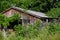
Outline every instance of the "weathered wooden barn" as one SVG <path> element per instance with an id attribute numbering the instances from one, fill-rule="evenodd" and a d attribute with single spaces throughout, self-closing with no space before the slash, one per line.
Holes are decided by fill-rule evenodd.
<path id="1" fill-rule="evenodd" d="M 38 20 L 38 19 L 42 21 L 43 23 L 46 22 L 50 22 L 54 21 L 54 19 L 58 20 L 58 18 L 49 18 L 48 15 L 47 17 L 45 13 L 33 11 L 32 10 L 28 10 L 17 7 L 11 7 L 6 10 L 2 12 L 5 16 L 10 17 L 16 13 L 18 13 L 21 17 L 21 24 L 23 25 L 28 23 L 32 24 Z M 12 27 L 11 25 L 9 28 Z M 13 24 L 14 23 L 10 24 L 13 25 Z"/>
<path id="2" fill-rule="evenodd" d="M 8 17 L 10 17 L 14 15 L 16 13 L 18 13 L 21 17 L 21 24 L 23 25 L 28 23 L 32 24 L 38 20 L 38 19 L 41 20 L 42 24 L 43 23 L 47 22 L 45 23 L 54 21 L 54 19 L 58 20 L 60 18 L 49 18 L 48 15 L 47 17 L 45 13 L 33 11 L 32 10 L 28 10 L 17 7 L 11 7 L 9 8 L 1 13 L 4 13 L 2 14 Z M 12 29 L 13 28 L 12 24 L 13 26 L 13 23 L 11 23 L 11 25 L 7 28 Z M 4 35 L 5 35 L 5 34 L 4 33 Z"/>
<path id="3" fill-rule="evenodd" d="M 19 13 L 21 17 L 22 21 L 22 25 L 24 25 L 26 23 L 33 23 L 37 20 L 44 17 L 48 17 L 43 13 L 34 11 L 24 9 L 17 7 L 11 7 L 7 9 L 8 10 L 3 11 L 3 14 L 8 17 L 12 17 L 11 16 L 15 14 L 13 13 Z"/>

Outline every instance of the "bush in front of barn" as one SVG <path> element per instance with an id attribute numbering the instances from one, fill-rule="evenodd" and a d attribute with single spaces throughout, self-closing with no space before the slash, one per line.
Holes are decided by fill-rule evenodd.
<path id="1" fill-rule="evenodd" d="M 24 25 L 23 27 L 21 24 L 18 24 L 18 25 L 14 25 L 14 29 L 15 31 L 14 32 L 15 32 L 15 35 L 11 35 L 9 31 L 8 32 L 7 34 L 9 34 L 9 35 L 7 35 L 6 40 L 60 40 L 60 24 L 55 22 L 50 23 L 46 24 L 44 27 L 41 26 L 41 23 L 38 21 L 32 25 L 32 24 Z M 4 40 L 4 37 L 2 36 L 2 33 L 0 33 L 0 38 L 1 40 Z M 11 20 L 9 20 L 10 21 L 12 22 L 12 20 L 14 21 L 13 19 L 15 19 L 16 17 L 15 15 L 13 18 L 11 17 L 10 18 L 12 18 Z M 18 19 L 19 21 L 18 22 L 21 21 Z M 8 19 L 7 20 L 8 20 Z M 6 31 L 7 32 L 7 31 Z"/>

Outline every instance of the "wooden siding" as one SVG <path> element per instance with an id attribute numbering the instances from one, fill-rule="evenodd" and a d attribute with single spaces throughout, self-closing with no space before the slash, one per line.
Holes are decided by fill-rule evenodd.
<path id="1" fill-rule="evenodd" d="M 6 15 L 4 16 L 11 17 L 13 15 L 15 14 L 13 13 L 19 13 L 21 17 L 21 19 L 25 19 L 29 18 L 30 19 L 30 23 L 33 23 L 37 20 L 39 19 L 35 17 L 27 14 L 28 13 L 23 13 L 19 11 L 12 9 L 11 9 L 3 14 Z"/>

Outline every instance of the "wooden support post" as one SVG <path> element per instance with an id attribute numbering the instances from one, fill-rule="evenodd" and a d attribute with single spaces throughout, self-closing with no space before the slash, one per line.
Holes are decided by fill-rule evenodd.
<path id="1" fill-rule="evenodd" d="M 46 23 L 48 23 L 48 19 L 46 19 Z"/>
<path id="2" fill-rule="evenodd" d="M 6 27 L 4 27 L 2 31 L 2 33 L 5 39 L 7 37 L 6 32 Z"/>
<path id="3" fill-rule="evenodd" d="M 6 37 L 6 32 L 4 28 L 3 30 L 3 35 L 5 39 Z"/>
<path id="4" fill-rule="evenodd" d="M 22 26 L 24 26 L 24 20 L 22 18 Z"/>

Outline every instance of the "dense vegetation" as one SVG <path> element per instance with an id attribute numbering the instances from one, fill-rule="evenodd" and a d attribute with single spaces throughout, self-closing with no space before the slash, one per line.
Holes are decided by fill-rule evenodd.
<path id="1" fill-rule="evenodd" d="M 47 16 L 51 17 L 52 19 L 52 17 L 55 18 L 60 18 L 60 8 L 55 8 L 51 9 L 51 10 L 47 12 Z"/>
<path id="2" fill-rule="evenodd" d="M 46 12 L 49 12 L 49 11 L 52 12 L 53 11 L 53 14 L 55 14 L 54 12 L 55 11 L 54 8 L 56 8 L 59 9 L 59 10 L 56 11 L 59 11 L 60 10 L 60 0 L 0 0 L 0 14 L 2 12 L 8 8 L 12 6 L 21 7 L 21 8 L 30 9 L 30 10 L 40 11 L 40 12 L 43 12 L 49 14 L 48 16 L 51 16 L 52 14 L 50 14 Z M 58 12 L 56 14 L 59 14 Z M 52 9 L 53 9 L 53 10 Z M 50 10 L 51 10 L 51 11 Z M 54 15 L 53 15 L 54 16 Z"/>
<path id="3" fill-rule="evenodd" d="M 36 10 L 37 11 L 46 12 L 53 8 L 60 8 L 60 0 L 0 0 L 0 12 L 1 12 L 8 8 L 12 6 L 15 6 L 27 9 Z"/>
<path id="4" fill-rule="evenodd" d="M 50 24 L 46 25 L 47 26 L 42 28 L 42 30 L 40 26 L 33 25 L 35 26 L 31 25 L 28 25 L 28 29 L 27 26 L 24 26 L 24 27 L 20 25 L 15 26 L 16 28 L 17 26 L 16 31 L 15 37 L 14 35 L 12 39 L 12 36 L 9 36 L 8 39 L 11 40 L 60 40 L 60 34 L 59 36 L 60 32 L 60 25 L 59 24 L 51 23 L 53 24 L 48 23 Z M 50 25 L 51 25 L 51 26 L 50 27 Z M 57 28 L 57 26 L 58 26 L 58 27 Z"/>
<path id="5" fill-rule="evenodd" d="M 34 25 L 29 24 L 27 25 L 22 26 L 19 22 L 21 21 L 20 18 L 21 17 L 17 14 L 14 14 L 13 16 L 9 18 L 3 15 L 1 12 L 12 6 L 20 7 L 23 8 L 33 10 L 42 12 L 46 13 L 49 17 L 57 18 L 60 17 L 60 0 L 0 0 L 0 27 L 3 26 L 4 28 L 4 30 L 9 26 L 11 25 L 10 22 L 13 22 L 17 20 L 17 24 L 12 25 L 14 26 L 14 30 L 15 30 L 13 34 L 11 34 L 9 30 L 6 31 L 6 35 L 7 34 L 5 38 L 0 30 L 0 40 L 60 40 L 60 24 L 56 22 L 55 21 L 51 23 L 51 22 L 47 24 L 43 27 L 41 27 L 41 24 L 39 20 L 38 21 L 37 20 L 35 24 L 34 22 Z"/>
<path id="6" fill-rule="evenodd" d="M 16 24 L 14 25 L 14 29 L 15 30 L 14 33 L 11 34 L 11 31 L 7 30 L 6 33 L 7 34 L 6 37 L 3 36 L 2 32 L 0 32 L 0 38 L 1 40 L 60 40 L 60 35 L 59 34 L 60 34 L 60 24 L 55 21 L 51 23 L 52 22 L 46 24 L 44 27 L 41 27 L 41 21 L 40 20 L 38 20 L 34 23 L 34 25 L 28 24 L 28 25 L 23 26 L 21 24 L 19 24 L 20 21 L 20 16 L 18 14 L 14 14 L 13 16 L 8 18 L 5 16 L 1 14 L 0 14 L 1 18 L 0 18 L 0 25 L 2 24 L 4 26 L 4 28 L 7 28 L 9 26 L 9 22 L 13 22 L 14 20 L 18 20 L 18 24 L 16 25 Z M 8 21 L 6 22 L 6 21 Z M 4 18 L 4 19 L 3 19 Z M 3 20 L 4 20 L 4 21 Z M 8 24 L 7 24 L 8 23 Z"/>

